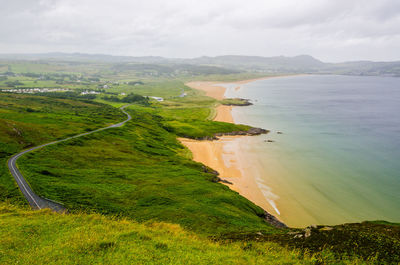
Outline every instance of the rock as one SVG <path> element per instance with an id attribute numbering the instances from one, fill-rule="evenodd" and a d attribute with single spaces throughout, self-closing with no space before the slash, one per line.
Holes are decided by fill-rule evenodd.
<path id="1" fill-rule="evenodd" d="M 324 227 L 319 230 L 321 231 L 329 231 L 334 229 L 331 227 Z"/>
<path id="2" fill-rule="evenodd" d="M 287 226 L 276 218 L 276 217 L 272 215 L 266 211 L 264 211 L 264 220 L 270 224 L 278 228 L 287 228 Z"/>
<path id="3" fill-rule="evenodd" d="M 233 183 L 227 180 L 222 179 L 219 177 L 217 176 L 219 176 L 219 172 L 216 171 L 208 167 L 204 166 L 202 166 L 204 172 L 213 174 L 214 176 L 211 181 L 216 183 L 219 182 L 225 183 L 228 184 L 233 185 Z"/>
<path id="4" fill-rule="evenodd" d="M 305 234 L 304 232 L 304 237 L 307 238 L 310 236 L 311 236 L 311 229 L 312 228 L 308 227 L 305 229 L 304 230 Z"/>
<path id="5" fill-rule="evenodd" d="M 278 130 L 277 134 L 283 134 L 283 132 L 279 131 Z"/>
<path id="6" fill-rule="evenodd" d="M 203 172 L 208 173 L 210 173 L 216 176 L 220 175 L 219 174 L 219 172 L 208 167 L 204 165 L 202 165 Z"/>
<path id="7" fill-rule="evenodd" d="M 196 137 L 196 138 L 188 136 L 189 135 L 182 135 L 182 137 L 190 139 L 199 140 L 207 140 L 211 141 L 220 139 L 217 137 L 220 136 L 236 136 L 240 135 L 247 136 L 253 136 L 262 134 L 266 134 L 270 132 L 270 131 L 265 129 L 259 128 L 255 128 L 253 127 L 246 131 L 237 131 L 222 133 L 216 133 L 212 136 Z"/>
<path id="8" fill-rule="evenodd" d="M 252 103 L 251 103 L 249 99 L 238 98 L 234 98 L 234 100 L 240 101 L 237 103 L 224 103 L 224 102 L 221 104 L 228 106 L 249 106 L 254 104 Z"/>
<path id="9" fill-rule="evenodd" d="M 228 184 L 233 185 L 233 183 L 227 180 L 221 179 L 220 178 L 220 182 Z"/>
<path id="10" fill-rule="evenodd" d="M 220 139 L 216 137 L 216 135 L 212 136 L 209 136 L 194 138 L 196 140 L 208 140 L 211 141 Z M 191 137 L 185 136 L 185 138 L 189 138 Z"/>
<path id="11" fill-rule="evenodd" d="M 217 136 L 234 136 L 241 135 L 245 136 L 246 135 L 251 136 L 265 134 L 269 133 L 269 130 L 267 130 L 260 128 L 255 128 L 253 127 L 246 131 L 236 131 L 224 133 L 216 133 L 214 136 L 214 138 L 218 139 Z M 199 140 L 198 138 L 197 140 Z M 205 140 L 207 140 L 206 138 Z"/>
<path id="12" fill-rule="evenodd" d="M 261 128 L 251 128 L 247 131 L 248 135 L 255 135 L 266 134 L 270 131 L 268 130 L 266 130 Z"/>

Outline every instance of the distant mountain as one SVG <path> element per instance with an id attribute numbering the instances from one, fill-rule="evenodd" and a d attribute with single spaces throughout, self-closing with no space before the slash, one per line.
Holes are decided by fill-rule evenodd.
<path id="1" fill-rule="evenodd" d="M 188 59 L 180 58 L 168 58 L 157 56 L 145 56 L 141 57 L 125 56 L 117 56 L 101 54 L 67 53 L 44 53 L 40 54 L 0 54 L 0 59 L 15 60 L 45 60 L 107 63 L 122 64 L 134 64 L 173 65 L 179 68 L 188 68 L 195 69 L 194 66 L 199 67 L 207 73 L 207 68 L 214 70 L 221 67 L 221 72 L 248 72 L 271 73 L 313 73 L 336 74 L 359 75 L 373 75 L 400 76 L 400 62 L 383 62 L 361 61 L 338 63 L 325 63 L 308 55 L 302 55 L 291 57 L 282 56 L 268 57 L 255 56 L 233 55 L 228 55 L 212 57 L 206 56 Z"/>
<path id="2" fill-rule="evenodd" d="M 246 56 L 235 55 L 224 55 L 226 56 L 208 57 L 202 57 L 191 59 L 187 59 L 186 62 L 194 64 L 206 64 L 210 65 L 227 67 L 231 67 L 243 70 L 264 71 L 272 71 L 276 72 L 283 71 L 291 71 L 295 72 L 302 71 L 314 71 L 319 69 L 324 66 L 324 63 L 308 55 L 303 55 L 292 57 L 279 56 L 275 57 Z"/>
<path id="3" fill-rule="evenodd" d="M 0 59 L 26 60 L 41 60 L 74 61 L 97 62 L 119 63 L 128 62 L 155 63 L 166 63 L 170 61 L 165 58 L 157 56 L 145 56 L 141 57 L 123 56 L 118 56 L 102 54 L 96 54 L 74 53 L 65 53 L 56 52 L 52 53 L 25 54 L 0 54 Z"/>
<path id="4" fill-rule="evenodd" d="M 326 64 L 324 68 L 319 71 L 321 72 L 352 75 L 382 76 L 393 76 L 400 77 L 400 61 L 388 62 L 382 62 L 360 61 L 356 61 L 354 62 L 350 62 L 331 64 Z"/>

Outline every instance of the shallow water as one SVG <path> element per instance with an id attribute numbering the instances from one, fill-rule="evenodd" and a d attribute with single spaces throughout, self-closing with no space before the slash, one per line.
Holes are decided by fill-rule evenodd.
<path id="1" fill-rule="evenodd" d="M 334 224 L 357 221 L 383 219 L 400 223 L 400 78 L 380 77 L 326 76 L 311 75 L 268 79 L 247 84 L 237 91 L 235 85 L 229 86 L 225 97 L 238 97 L 251 99 L 255 105 L 247 107 L 235 107 L 232 112 L 235 122 L 270 129 L 271 134 L 255 137 L 242 143 L 248 154 L 255 157 L 257 182 L 268 200 L 274 204 L 271 211 L 291 226 L 305 226 L 313 223 Z M 268 139 L 276 141 L 271 143 L 264 141 Z M 284 134 L 276 134 L 280 130 Z"/>

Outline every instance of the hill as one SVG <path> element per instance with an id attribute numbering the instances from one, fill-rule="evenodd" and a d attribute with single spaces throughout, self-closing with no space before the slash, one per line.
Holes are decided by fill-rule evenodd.
<path id="1" fill-rule="evenodd" d="M 38 61 L 45 60 L 50 61 L 106 63 L 117 64 L 121 66 L 154 68 L 163 67 L 170 72 L 182 72 L 184 68 L 190 75 L 207 74 L 234 74 L 238 72 L 247 72 L 268 74 L 275 73 L 304 73 L 327 74 L 366 75 L 400 76 L 400 62 L 396 61 L 390 62 L 354 61 L 355 62 L 329 63 L 323 62 L 309 55 L 302 55 L 290 57 L 284 56 L 265 57 L 259 56 L 231 55 L 227 55 L 212 57 L 206 56 L 194 58 L 167 58 L 159 56 L 144 56 L 140 57 L 128 56 L 117 56 L 100 54 L 64 53 L 45 53 L 43 54 L 0 54 L 0 59 L 7 60 L 19 60 Z"/>
<path id="2" fill-rule="evenodd" d="M 288 249 L 272 242 L 234 242 L 226 243 L 216 242 L 184 230 L 179 225 L 157 222 L 141 224 L 125 219 L 108 218 L 97 214 L 79 214 L 61 215 L 45 210 L 35 212 L 20 209 L 14 206 L 0 203 L 0 264 L 148 264 L 290 264 L 309 264 L 319 261 L 328 261 L 332 258 L 327 253 L 320 256 L 303 255 L 300 251 Z"/>

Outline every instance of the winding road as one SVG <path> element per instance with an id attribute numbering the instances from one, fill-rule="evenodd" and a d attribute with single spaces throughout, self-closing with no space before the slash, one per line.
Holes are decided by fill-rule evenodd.
<path id="1" fill-rule="evenodd" d="M 23 155 L 29 152 L 42 148 L 46 146 L 51 145 L 90 134 L 104 130 L 112 128 L 120 127 L 130 120 L 132 116 L 123 109 L 131 105 L 124 105 L 120 109 L 127 117 L 127 119 L 117 124 L 112 125 L 107 127 L 84 133 L 70 137 L 60 140 L 55 141 L 38 146 L 25 150 L 13 156 L 9 159 L 7 164 L 10 171 L 17 183 L 22 193 L 29 203 L 32 209 L 39 210 L 45 208 L 49 208 L 57 212 L 64 212 L 68 210 L 60 203 L 53 201 L 49 199 L 43 198 L 39 196 L 34 193 L 25 179 L 22 174 L 17 167 L 16 163 L 18 159 Z"/>

